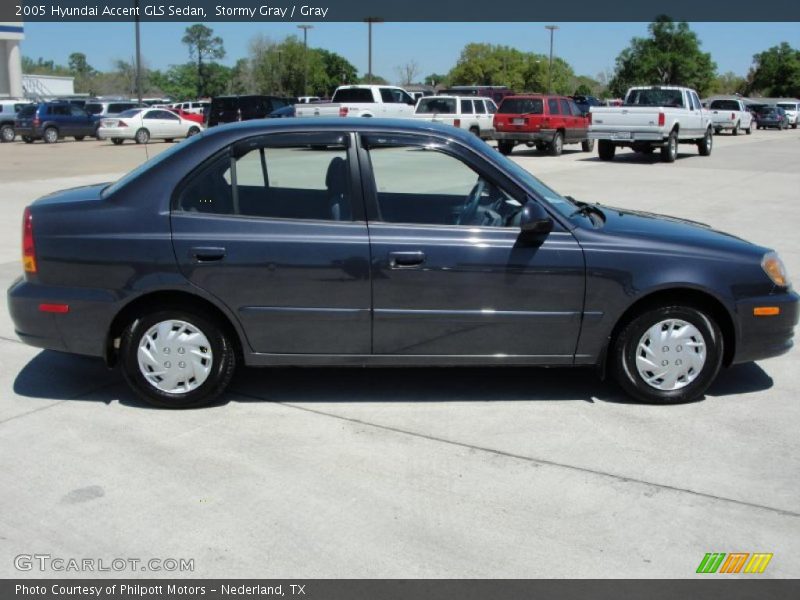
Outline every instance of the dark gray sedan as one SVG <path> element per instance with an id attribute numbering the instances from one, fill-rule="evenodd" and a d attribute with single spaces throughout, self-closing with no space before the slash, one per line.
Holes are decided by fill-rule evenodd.
<path id="1" fill-rule="evenodd" d="M 237 365 L 387 365 L 466 366 L 472 365 L 581 366 L 612 373 L 630 396 L 650 402 L 681 402 L 701 397 L 722 366 L 779 355 L 791 348 L 799 301 L 775 252 L 693 222 L 581 202 L 559 194 L 473 136 L 434 124 L 372 119 L 273 119 L 214 128 L 169 149 L 115 183 L 68 190 L 42 198 L 24 210 L 23 275 L 8 291 L 10 311 L 20 339 L 34 346 L 104 358 L 110 366 L 118 362 L 127 381 L 142 398 L 159 406 L 186 407 L 209 403 L 225 389 Z"/>

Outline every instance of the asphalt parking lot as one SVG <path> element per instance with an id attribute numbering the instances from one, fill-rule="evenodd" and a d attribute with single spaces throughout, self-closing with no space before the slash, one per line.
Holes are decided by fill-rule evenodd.
<path id="1" fill-rule="evenodd" d="M 131 395 L 118 372 L 107 370 L 101 361 L 34 349 L 18 342 L 5 307 L 0 316 L 0 577 L 89 576 L 93 573 L 18 572 L 13 563 L 18 554 L 45 554 L 65 558 L 194 558 L 194 577 L 355 578 L 691 577 L 706 552 L 769 552 L 775 555 L 762 577 L 800 577 L 800 411 L 796 383 L 798 351 L 765 362 L 741 365 L 723 372 L 702 401 L 674 407 L 630 404 L 614 384 L 600 382 L 592 370 L 467 369 L 240 369 L 223 405 L 188 412 L 149 409 Z M 612 164 L 568 145 L 560 158 L 518 148 L 511 156 L 554 188 L 579 199 L 682 216 L 778 249 L 796 281 L 800 278 L 800 130 L 766 131 L 741 136 L 717 135 L 711 158 L 698 157 L 695 146 L 683 146 L 674 165 L 623 150 Z M 114 179 L 146 158 L 144 146 L 67 141 L 52 145 L 0 144 L 0 282 L 5 290 L 20 272 L 20 222 L 24 205 L 55 189 Z M 146 148 L 151 156 L 169 146 L 156 142 Z"/>

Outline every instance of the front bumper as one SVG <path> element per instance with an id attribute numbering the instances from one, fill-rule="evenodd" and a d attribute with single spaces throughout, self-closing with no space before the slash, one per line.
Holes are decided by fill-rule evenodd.
<path id="1" fill-rule="evenodd" d="M 798 305 L 800 298 L 796 292 L 789 292 L 739 301 L 736 308 L 739 328 L 739 334 L 733 364 L 764 359 L 784 354 L 792 348 L 794 329 L 798 322 Z M 766 306 L 780 308 L 780 314 L 773 316 L 754 316 L 753 308 Z"/>
<path id="2" fill-rule="evenodd" d="M 17 336 L 26 344 L 36 347 L 85 355 L 103 357 L 106 350 L 106 336 L 117 305 L 114 296 L 106 290 L 83 288 L 68 288 L 48 286 L 18 278 L 7 291 L 7 303 Z M 69 313 L 45 312 L 41 310 L 41 304 L 69 304 Z"/>

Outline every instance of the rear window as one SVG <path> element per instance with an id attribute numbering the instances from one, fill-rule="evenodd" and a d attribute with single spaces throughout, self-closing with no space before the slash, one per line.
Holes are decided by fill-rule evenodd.
<path id="1" fill-rule="evenodd" d="M 36 105 L 29 105 L 21 108 L 21 109 L 18 113 L 20 117 L 27 118 L 32 117 L 35 113 L 37 108 Z"/>
<path id="2" fill-rule="evenodd" d="M 447 98 L 427 97 L 421 99 L 418 104 L 416 111 L 417 114 L 456 114 L 456 100 L 453 98 Z"/>
<path id="3" fill-rule="evenodd" d="M 710 103 L 709 109 L 715 110 L 726 110 L 738 111 L 739 107 L 738 102 L 731 100 L 716 100 Z"/>
<path id="4" fill-rule="evenodd" d="M 135 107 L 134 103 L 113 103 L 108 106 L 108 112 L 116 114 Z"/>
<path id="5" fill-rule="evenodd" d="M 213 100 L 213 105 L 216 110 L 229 111 L 237 110 L 239 106 L 238 98 L 218 98 Z"/>
<path id="6" fill-rule="evenodd" d="M 683 95 L 681 90 L 673 89 L 639 89 L 631 91 L 625 101 L 626 106 L 676 107 L 683 107 Z"/>
<path id="7" fill-rule="evenodd" d="M 527 99 L 517 98 L 505 98 L 496 112 L 502 114 L 543 114 L 543 100 L 540 98 Z"/>
<path id="8" fill-rule="evenodd" d="M 91 114 L 100 114 L 103 110 L 103 105 L 99 103 L 87 103 L 84 108 Z"/>
<path id="9" fill-rule="evenodd" d="M 132 117 L 142 112 L 143 109 L 131 109 L 123 112 L 118 115 L 121 117 Z"/>
<path id="10" fill-rule="evenodd" d="M 332 102 L 361 103 L 370 103 L 374 102 L 373 94 L 371 89 L 359 88 L 346 88 L 337 90 L 332 97 Z"/>
<path id="11" fill-rule="evenodd" d="M 796 103 L 778 103 L 777 106 L 784 109 L 785 110 L 789 110 L 794 111 L 798 110 L 798 104 Z"/>

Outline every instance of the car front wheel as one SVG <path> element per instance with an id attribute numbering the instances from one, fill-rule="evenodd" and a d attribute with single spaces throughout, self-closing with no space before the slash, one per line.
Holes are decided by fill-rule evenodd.
<path id="1" fill-rule="evenodd" d="M 697 143 L 699 154 L 702 156 L 710 156 L 713 146 L 713 137 L 709 128 L 704 137 Z"/>
<path id="2" fill-rule="evenodd" d="M 211 403 L 225 390 L 233 375 L 236 364 L 235 352 L 231 341 L 225 331 L 213 317 L 178 309 L 158 311 L 137 319 L 126 329 L 121 342 L 121 363 L 124 376 L 127 382 L 140 397 L 152 405 L 168 408 L 186 408 L 202 406 Z"/>
<path id="3" fill-rule="evenodd" d="M 44 132 L 43 136 L 45 143 L 51 144 L 52 143 L 56 143 L 58 140 L 58 130 L 52 127 L 48 127 Z"/>
<path id="4" fill-rule="evenodd" d="M 723 345 L 721 332 L 718 325 L 710 315 L 703 310 L 689 306 L 672 305 L 642 311 L 627 323 L 616 338 L 612 347 L 613 372 L 621 387 L 631 396 L 641 401 L 653 403 L 676 403 L 693 401 L 701 397 L 717 375 L 722 363 Z"/>

